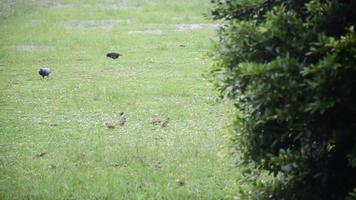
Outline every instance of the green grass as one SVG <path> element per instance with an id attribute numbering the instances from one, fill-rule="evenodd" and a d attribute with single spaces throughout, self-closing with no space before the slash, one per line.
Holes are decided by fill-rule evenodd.
<path id="1" fill-rule="evenodd" d="M 176 24 L 196 24 L 213 23 L 202 16 L 208 5 L 207 0 L 184 0 L 176 1 L 150 0 L 123 1 L 119 4 L 112 1 L 58 1 L 54 4 L 48 3 L 53 1 L 38 0 L 31 3 L 19 1 L 0 1 L 0 191 L 0 199 L 219 199 L 232 198 L 237 189 L 238 170 L 230 167 L 232 162 L 221 156 L 219 146 L 225 142 L 221 135 L 232 114 L 232 105 L 215 101 L 217 95 L 207 81 L 201 75 L 208 70 L 211 60 L 205 54 L 211 47 L 211 39 L 215 37 L 214 29 L 205 28 L 182 32 L 176 31 Z M 128 120 L 125 126 L 110 130 L 103 125 L 106 121 L 117 122 L 120 111 L 125 111 Z M 171 120 L 166 128 L 154 127 L 150 122 L 153 117 L 169 116 Z M 53 71 L 50 80 L 42 80 L 37 71 L 40 66 L 50 66 Z M 94 25 L 82 28 L 64 28 L 68 22 L 83 23 L 84 19 L 94 21 Z M 145 34 L 129 35 L 128 31 L 139 31 L 160 29 L 164 35 L 153 35 Z M 118 60 L 106 59 L 105 54 L 109 51 L 119 51 L 124 55 Z M 115 27 L 109 28 L 100 26 L 100 20 L 119 20 Z M 177 186 L 176 180 L 182 177 L 186 179 L 184 186 Z M 47 153 L 41 157 L 35 157 L 42 151 Z"/>

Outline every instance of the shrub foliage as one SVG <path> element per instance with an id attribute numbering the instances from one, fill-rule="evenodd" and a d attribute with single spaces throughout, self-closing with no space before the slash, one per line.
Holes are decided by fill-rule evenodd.
<path id="1" fill-rule="evenodd" d="M 351 199 L 356 197 L 356 53 L 356 36 L 354 28 L 356 21 L 356 1 L 352 0 L 212 0 L 211 16 L 222 23 L 218 31 L 219 37 L 214 55 L 216 61 L 211 71 L 211 78 L 223 98 L 231 98 L 238 110 L 231 139 L 237 152 L 242 153 L 244 162 L 251 163 L 258 168 L 271 172 L 277 181 L 271 181 L 263 187 L 254 187 L 255 191 L 251 193 L 250 198 L 273 199 L 328 200 Z"/>

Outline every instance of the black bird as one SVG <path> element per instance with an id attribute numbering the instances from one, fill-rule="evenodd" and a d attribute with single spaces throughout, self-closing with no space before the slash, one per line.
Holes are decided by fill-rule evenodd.
<path id="1" fill-rule="evenodd" d="M 109 53 L 108 54 L 107 52 L 106 57 L 111 57 L 109 58 L 115 59 L 120 58 L 118 57 L 123 56 L 119 53 L 113 52 Z"/>
<path id="2" fill-rule="evenodd" d="M 44 80 L 44 77 L 48 76 L 46 77 L 48 78 L 51 72 L 50 68 L 40 68 L 38 72 L 43 78 Z"/>

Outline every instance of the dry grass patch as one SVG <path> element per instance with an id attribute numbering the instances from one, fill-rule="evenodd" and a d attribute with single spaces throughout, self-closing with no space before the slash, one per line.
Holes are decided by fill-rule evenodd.
<path id="1" fill-rule="evenodd" d="M 87 20 L 75 21 L 69 20 L 71 21 L 66 21 L 62 23 L 65 28 L 70 29 L 76 29 L 93 28 L 97 27 L 105 29 L 113 28 L 116 26 L 125 24 L 129 24 L 132 22 L 129 20 L 120 20 L 111 19 L 107 20 Z"/>
<path id="2" fill-rule="evenodd" d="M 211 29 L 215 29 L 219 26 L 216 24 L 177 24 L 176 27 L 176 31 L 181 32 L 191 31 L 194 30 Z"/>
<path id="3" fill-rule="evenodd" d="M 163 31 L 158 29 L 154 30 L 141 30 L 129 31 L 128 34 L 131 35 L 163 35 Z"/>

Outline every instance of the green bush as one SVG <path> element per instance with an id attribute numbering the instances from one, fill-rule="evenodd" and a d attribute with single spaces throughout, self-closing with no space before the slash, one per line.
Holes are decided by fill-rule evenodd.
<path id="1" fill-rule="evenodd" d="M 243 156 L 243 160 L 259 170 L 251 170 L 251 174 L 265 169 L 275 177 L 264 184 L 255 183 L 249 195 L 244 194 L 246 199 L 327 200 L 351 199 L 355 198 L 356 178 L 356 35 L 354 29 L 356 22 L 356 1 L 350 0 L 212 0 L 211 16 L 221 23 L 218 33 L 219 37 L 214 55 L 215 63 L 211 71 L 210 76 L 223 98 L 230 98 L 235 104 L 238 110 L 231 139 L 235 151 Z"/>

